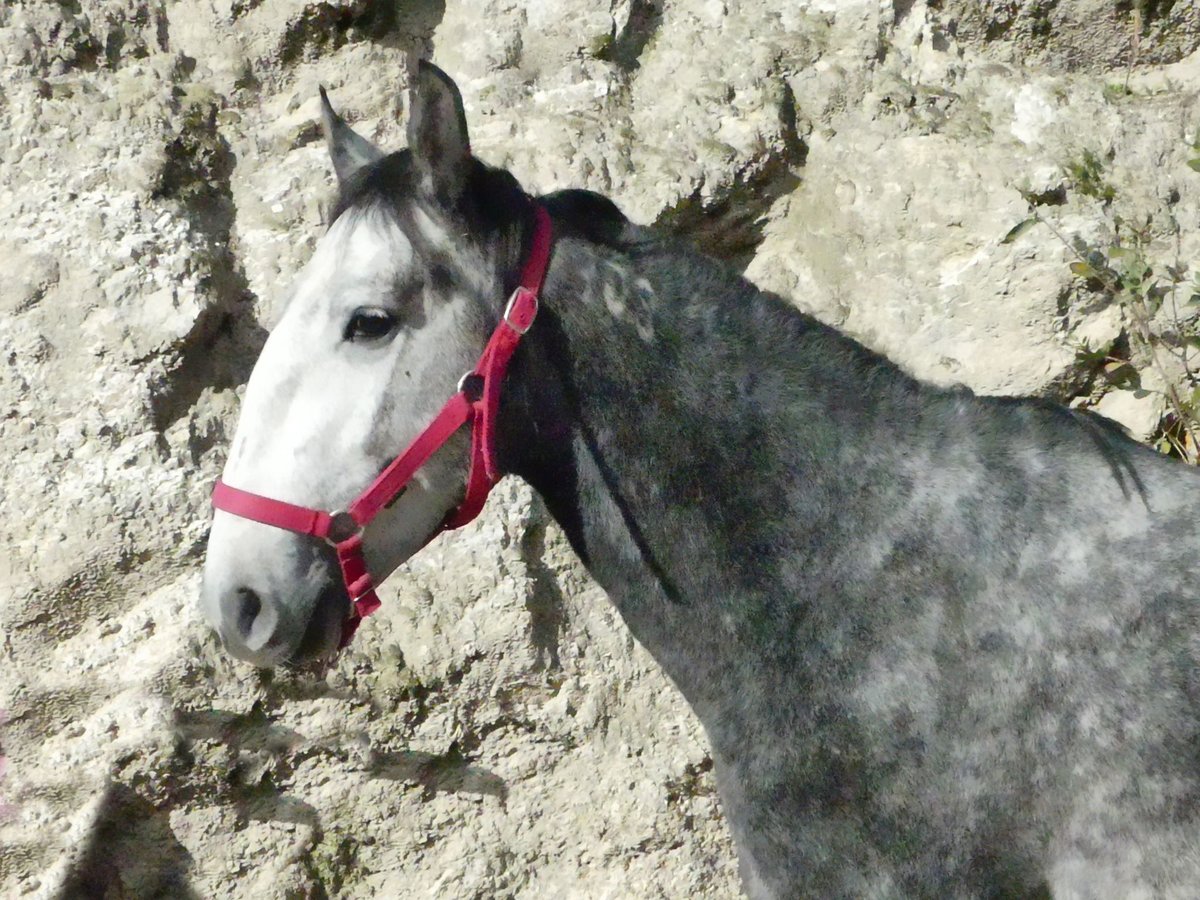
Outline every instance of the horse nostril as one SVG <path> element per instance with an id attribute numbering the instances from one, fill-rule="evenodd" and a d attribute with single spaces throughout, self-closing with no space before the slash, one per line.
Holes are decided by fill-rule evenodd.
<path id="1" fill-rule="evenodd" d="M 226 650 L 236 657 L 258 665 L 275 665 L 280 646 L 286 646 L 291 637 L 288 627 L 287 611 L 269 591 L 261 593 L 244 583 L 240 586 L 236 584 L 226 586 L 206 600 L 206 614 L 210 615 Z"/>
<path id="2" fill-rule="evenodd" d="M 225 594 L 221 602 L 221 619 L 224 624 L 221 630 L 226 640 L 226 647 L 240 646 L 257 652 L 275 636 L 279 625 L 278 611 L 252 588 L 239 587 Z"/>
<path id="3" fill-rule="evenodd" d="M 237 593 L 236 626 L 239 635 L 245 637 L 249 635 L 254 624 L 262 609 L 262 603 L 257 593 L 249 588 L 238 588 Z"/>

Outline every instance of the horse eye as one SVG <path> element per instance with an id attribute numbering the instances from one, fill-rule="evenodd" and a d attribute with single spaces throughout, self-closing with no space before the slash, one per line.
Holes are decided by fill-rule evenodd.
<path id="1" fill-rule="evenodd" d="M 345 328 L 343 338 L 348 341 L 367 341 L 382 338 L 389 334 L 395 326 L 396 320 L 392 314 L 384 310 L 376 308 L 360 308 L 353 313 Z"/>

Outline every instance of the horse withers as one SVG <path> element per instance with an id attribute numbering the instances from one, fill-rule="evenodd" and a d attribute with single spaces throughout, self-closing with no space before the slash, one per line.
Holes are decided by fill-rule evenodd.
<path id="1" fill-rule="evenodd" d="M 446 525 L 459 524 L 496 476 L 509 472 L 531 483 L 636 636 L 678 686 L 705 726 L 747 893 L 754 897 L 1200 897 L 1200 473 L 1140 446 L 1103 420 L 1036 399 L 989 398 L 931 386 L 679 242 L 628 222 L 608 199 L 577 190 L 530 198 L 512 176 L 473 157 L 459 90 L 439 69 L 422 63 L 413 92 L 406 150 L 384 155 L 324 105 L 324 125 L 341 192 L 333 217 L 251 376 L 210 535 L 202 606 L 231 654 L 263 667 L 330 654 L 373 603 L 372 587 Z M 549 248 L 548 267 L 535 271 L 539 245 Z"/>

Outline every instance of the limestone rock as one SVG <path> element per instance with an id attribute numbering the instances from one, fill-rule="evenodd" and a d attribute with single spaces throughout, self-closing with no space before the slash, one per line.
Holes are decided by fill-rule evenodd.
<path id="1" fill-rule="evenodd" d="M 0 710 L 0 894 L 216 897 L 734 897 L 736 869 L 699 724 L 579 566 L 536 498 L 506 482 L 476 525 L 433 544 L 387 584 L 382 611 L 329 672 L 260 673 L 229 663 L 198 618 L 196 596 L 211 482 L 220 470 L 245 378 L 325 220 L 333 183 L 316 123 L 316 87 L 323 83 L 354 125 L 387 148 L 403 145 L 404 92 L 414 58 L 431 55 L 461 83 L 476 152 L 539 191 L 575 186 L 607 192 L 636 220 L 671 229 L 924 377 L 988 392 L 1034 392 L 1091 402 L 1108 357 L 1184 383 L 1190 264 L 1199 251 L 1200 175 L 1195 172 L 1200 27 L 1196 4 L 1037 3 L 619 0 L 609 5 L 531 0 L 397 4 L 364 0 L 85 0 L 70 4 L 15 3 L 0 8 L 0 256 L 6 263 L 0 286 Z M 1098 407 L 1148 437 L 1163 411 L 1124 391 L 1108 391 Z M 1136 293 L 1104 283 L 1138 263 L 1150 271 Z M 1137 347 L 1142 320 L 1162 339 L 1158 362 Z M 1103 279 L 1072 272 L 1087 261 Z"/>

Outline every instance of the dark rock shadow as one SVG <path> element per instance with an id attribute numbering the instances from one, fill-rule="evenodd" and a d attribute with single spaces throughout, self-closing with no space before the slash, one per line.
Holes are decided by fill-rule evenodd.
<path id="1" fill-rule="evenodd" d="M 752 171 L 739 172 L 731 184 L 720 186 L 711 197 L 703 197 L 700 188 L 660 214 L 655 224 L 691 241 L 702 252 L 726 261 L 742 272 L 748 266 L 762 240 L 771 209 L 776 201 L 796 190 L 801 181 L 800 174 L 807 160 L 808 150 L 798 118 L 796 99 L 786 80 L 780 80 L 782 100 L 780 107 L 781 146 Z"/>
<path id="2" fill-rule="evenodd" d="M 255 705 L 248 713 L 235 713 L 220 709 L 189 711 L 176 710 L 174 714 L 174 724 L 178 735 L 186 742 L 204 739 L 215 740 L 241 750 L 277 753 L 296 748 L 307 740 L 304 735 L 291 729 L 273 724 L 259 705 Z"/>
<path id="3" fill-rule="evenodd" d="M 545 520 L 532 524 L 523 536 L 520 550 L 532 583 L 525 604 L 530 617 L 530 637 L 536 652 L 536 668 L 543 669 L 560 669 L 559 640 L 565 626 L 565 598 L 553 572 L 544 561 L 546 534 Z"/>
<path id="4" fill-rule="evenodd" d="M 227 797 L 242 820 L 271 821 L 311 826 L 319 836 L 321 830 L 319 813 L 314 806 L 282 790 L 277 784 L 292 775 L 294 768 L 286 755 L 306 743 L 308 738 L 295 730 L 274 724 L 260 706 L 256 705 L 247 713 L 234 713 L 224 710 L 174 711 L 175 727 L 178 741 L 177 754 L 189 767 L 195 743 L 202 741 L 215 741 L 230 748 L 240 758 L 230 772 Z M 177 778 L 171 794 L 177 804 L 186 802 L 198 796 L 199 787 L 185 778 Z"/>
<path id="5" fill-rule="evenodd" d="M 127 785 L 114 783 L 108 787 L 101 802 L 95 825 L 87 844 L 58 894 L 60 900 L 106 900 L 110 898 L 169 898 L 173 900 L 201 900 L 201 895 L 191 888 L 186 876 L 192 865 L 192 857 L 172 833 L 167 810 L 157 808 Z"/>
<path id="6" fill-rule="evenodd" d="M 253 295 L 236 250 L 236 207 L 231 180 L 239 160 L 217 124 L 222 105 L 213 98 L 180 105 L 178 133 L 166 146 L 164 162 L 152 195 L 154 199 L 174 203 L 187 219 L 192 233 L 203 238 L 206 251 L 197 253 L 193 262 L 202 276 L 199 282 L 207 301 L 188 333 L 171 349 L 162 374 L 150 383 L 150 404 L 154 427 L 160 434 L 190 412 L 205 389 L 227 390 L 245 382 L 266 338 L 266 331 L 252 317 Z M 192 453 L 196 459 L 216 443 L 225 441 L 225 434 L 192 434 Z"/>
<path id="7" fill-rule="evenodd" d="M 605 51 L 597 54 L 598 58 L 609 59 L 622 71 L 630 73 L 640 67 L 641 56 L 650 42 L 657 34 L 661 26 L 664 3 L 660 0 L 632 0 L 628 19 L 624 28 L 614 35 L 612 42 Z"/>
<path id="8" fill-rule="evenodd" d="M 456 743 L 446 754 L 441 755 L 417 751 L 406 751 L 374 754 L 367 771 L 378 778 L 422 785 L 426 799 L 444 792 L 494 796 L 503 803 L 507 801 L 508 789 L 504 780 L 489 770 L 469 763 Z"/>
<path id="9" fill-rule="evenodd" d="M 364 0 L 351 4 L 317 2 L 306 5 L 302 13 L 289 24 L 281 39 L 278 51 L 279 63 L 286 68 L 336 52 L 348 44 L 361 41 L 370 41 L 381 46 L 406 50 L 422 57 L 432 57 L 432 37 L 445 14 L 445 0 Z"/>
<path id="10" fill-rule="evenodd" d="M 314 806 L 294 796 L 273 791 L 248 801 L 244 800 L 237 802 L 239 815 L 250 820 L 269 822 L 282 822 L 302 826 L 308 826 L 314 829 L 314 835 L 319 837 L 322 832 L 319 814 Z"/>

